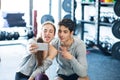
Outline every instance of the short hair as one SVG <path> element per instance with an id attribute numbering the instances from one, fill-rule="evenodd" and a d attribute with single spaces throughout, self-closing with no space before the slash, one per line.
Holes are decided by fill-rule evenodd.
<path id="1" fill-rule="evenodd" d="M 70 30 L 70 32 L 74 31 L 75 27 L 75 25 L 74 21 L 73 21 L 70 19 L 63 19 L 57 24 L 60 26 L 64 26 Z"/>

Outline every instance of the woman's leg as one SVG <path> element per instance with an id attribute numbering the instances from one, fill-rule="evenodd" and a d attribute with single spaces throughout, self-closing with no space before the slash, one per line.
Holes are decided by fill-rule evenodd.
<path id="1" fill-rule="evenodd" d="M 15 80 L 28 80 L 29 77 L 24 75 L 25 74 L 23 74 L 19 72 L 18 71 L 15 75 Z"/>
<path id="2" fill-rule="evenodd" d="M 35 78 L 35 80 L 49 80 L 48 76 L 46 75 L 47 74 L 42 73 L 38 74 Z"/>

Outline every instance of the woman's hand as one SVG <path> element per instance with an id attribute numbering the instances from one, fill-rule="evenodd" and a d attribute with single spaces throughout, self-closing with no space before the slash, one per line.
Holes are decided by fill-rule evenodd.
<path id="1" fill-rule="evenodd" d="M 37 51 L 38 45 L 35 43 L 30 43 L 28 47 L 29 51 L 34 54 L 38 51 L 38 49 Z"/>

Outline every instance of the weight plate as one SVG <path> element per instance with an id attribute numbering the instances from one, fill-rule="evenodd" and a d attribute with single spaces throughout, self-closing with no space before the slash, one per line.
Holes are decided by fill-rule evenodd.
<path id="1" fill-rule="evenodd" d="M 41 19 L 41 24 L 45 22 L 46 21 L 52 21 L 54 24 L 54 20 L 53 16 L 52 16 L 48 14 L 44 15 L 43 15 Z"/>
<path id="2" fill-rule="evenodd" d="M 120 21 L 115 21 L 112 26 L 112 32 L 115 37 L 119 39 L 120 39 Z"/>
<path id="3" fill-rule="evenodd" d="M 71 14 L 68 14 L 63 17 L 65 19 L 71 19 Z"/>
<path id="4" fill-rule="evenodd" d="M 120 41 L 115 43 L 114 43 L 112 47 L 112 56 L 118 59 L 120 59 Z"/>
<path id="5" fill-rule="evenodd" d="M 62 4 L 62 9 L 63 7 L 64 11 L 69 12 L 71 12 L 71 0 L 64 0 Z"/>
<path id="6" fill-rule="evenodd" d="M 115 14 L 119 17 L 120 17 L 120 2 L 116 1 L 114 4 L 114 8 L 113 6 Z"/>

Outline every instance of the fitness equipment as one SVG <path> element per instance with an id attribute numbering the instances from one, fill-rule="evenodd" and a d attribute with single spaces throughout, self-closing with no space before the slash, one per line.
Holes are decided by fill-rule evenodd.
<path id="1" fill-rule="evenodd" d="M 13 36 L 14 35 L 10 32 L 6 32 L 6 39 L 8 40 L 12 40 Z"/>
<path id="2" fill-rule="evenodd" d="M 34 37 L 34 33 L 32 28 L 31 27 L 27 29 L 27 38 L 29 39 Z"/>
<path id="3" fill-rule="evenodd" d="M 47 15 L 43 15 L 41 19 L 41 24 L 45 22 L 46 21 L 52 21 L 54 24 L 54 19 L 52 15 L 46 14 Z"/>
<path id="4" fill-rule="evenodd" d="M 0 41 L 5 40 L 6 36 L 6 32 L 4 31 L 0 31 Z"/>
<path id="5" fill-rule="evenodd" d="M 19 32 L 14 32 L 13 36 L 14 40 L 17 40 L 20 36 Z"/>
<path id="6" fill-rule="evenodd" d="M 115 17 L 108 17 L 108 19 L 109 23 L 113 23 L 115 21 Z"/>
<path id="7" fill-rule="evenodd" d="M 111 48 L 112 44 L 106 41 L 102 41 L 104 42 L 100 42 L 98 45 L 99 49 L 106 55 L 108 56 L 111 55 Z"/>
<path id="8" fill-rule="evenodd" d="M 114 43 L 112 47 L 112 56 L 115 58 L 120 60 L 120 41 L 115 43 Z"/>
<path id="9" fill-rule="evenodd" d="M 64 18 L 71 19 L 71 14 L 68 14 L 63 17 Z"/>
<path id="10" fill-rule="evenodd" d="M 118 20 L 114 21 L 114 23 L 112 25 L 112 32 L 115 37 L 119 39 L 120 39 L 120 20 Z"/>
<path id="11" fill-rule="evenodd" d="M 71 2 L 73 0 L 64 0 L 62 4 L 62 8 L 65 9 L 63 10 L 70 13 L 72 8 L 71 5 L 72 5 Z M 76 0 L 74 0 L 74 9 L 76 9 L 77 5 L 77 4 Z"/>
<path id="12" fill-rule="evenodd" d="M 113 9 L 115 13 L 119 18 L 120 16 L 120 1 L 115 1 Z"/>
<path id="13" fill-rule="evenodd" d="M 75 10 L 77 6 L 77 4 L 76 0 L 63 0 L 61 3 L 63 4 L 59 6 L 63 8 L 59 8 L 61 9 L 60 12 L 62 15 L 62 20 L 64 18 L 66 18 L 71 19 L 76 22 L 75 15 Z M 62 13 L 63 11 L 64 11 L 63 15 Z"/>
<path id="14" fill-rule="evenodd" d="M 105 23 L 109 23 L 109 18 L 106 16 L 101 16 L 100 19 L 100 21 Z"/>
<path id="15" fill-rule="evenodd" d="M 24 19 L 22 19 L 22 16 L 24 16 L 24 13 L 7 13 L 7 16 L 4 18 L 7 20 L 9 27 L 20 26 L 26 26 L 26 23 Z"/>
<path id="16" fill-rule="evenodd" d="M 87 48 L 92 48 L 94 45 L 95 47 L 95 45 L 94 41 L 86 39 L 86 42 L 85 42 L 87 46 Z"/>
<path id="17" fill-rule="evenodd" d="M 33 31 L 28 31 L 27 35 L 28 39 L 32 38 L 34 35 Z"/>
<path id="18" fill-rule="evenodd" d="M 52 0 L 50 0 L 49 3 L 50 4 L 49 7 L 48 11 L 49 9 L 49 14 L 46 14 L 42 16 L 41 20 L 41 24 L 45 22 L 46 21 L 50 21 L 54 23 L 54 19 L 52 15 L 51 16 L 51 12 L 52 6 L 51 8 L 52 2 Z"/>
<path id="19" fill-rule="evenodd" d="M 89 16 L 89 20 L 91 21 L 94 21 L 94 16 Z"/>
<path id="20" fill-rule="evenodd" d="M 70 13 L 71 11 L 71 0 L 64 0 L 62 4 L 62 8 L 65 9 L 63 10 Z"/>

